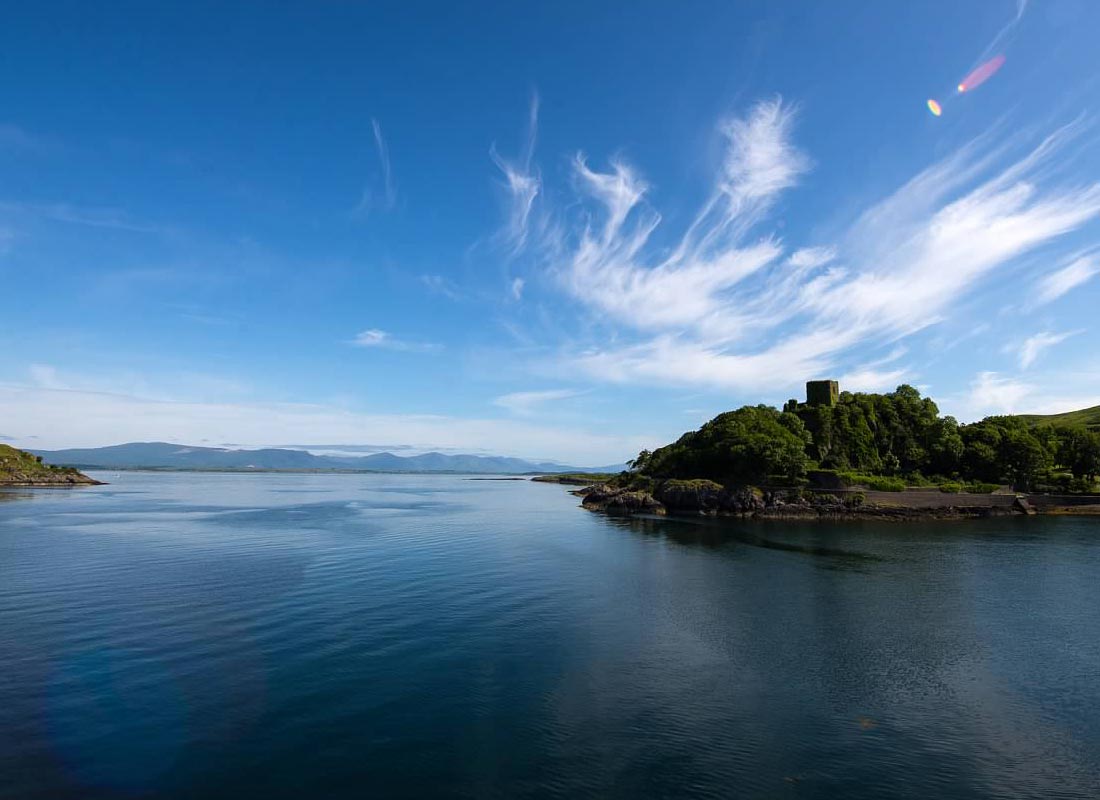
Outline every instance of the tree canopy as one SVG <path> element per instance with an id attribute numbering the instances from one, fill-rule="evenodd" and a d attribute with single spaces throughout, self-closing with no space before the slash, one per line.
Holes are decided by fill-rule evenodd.
<path id="1" fill-rule="evenodd" d="M 669 445 L 651 452 L 643 451 L 633 463 L 633 471 L 656 478 L 706 478 L 727 483 L 760 483 L 772 478 L 796 479 L 812 468 L 845 470 L 873 476 L 897 476 L 919 482 L 933 476 L 946 479 L 1010 484 L 1019 489 L 1086 490 L 1100 474 L 1100 433 L 1081 426 L 1036 424 L 1021 416 L 995 416 L 962 426 L 952 416 L 941 416 L 935 402 L 904 384 L 888 394 L 842 392 L 836 405 L 805 405 L 791 399 L 781 412 L 767 405 L 747 406 L 722 414 Z"/>
<path id="2" fill-rule="evenodd" d="M 795 414 L 780 411 L 765 405 L 745 407 L 721 414 L 705 424 L 697 431 L 686 433 L 676 442 L 649 453 L 644 451 L 634 463 L 635 470 L 656 477 L 682 477 L 705 478 L 727 482 L 759 482 L 774 474 L 797 478 L 805 473 L 807 462 L 806 450 L 811 440 L 801 419 Z"/>

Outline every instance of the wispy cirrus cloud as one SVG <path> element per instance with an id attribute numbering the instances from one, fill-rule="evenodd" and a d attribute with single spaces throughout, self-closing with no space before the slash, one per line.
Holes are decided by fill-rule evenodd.
<path id="1" fill-rule="evenodd" d="M 840 376 L 840 383 L 846 390 L 854 392 L 886 392 L 894 390 L 897 386 L 904 382 L 908 374 L 906 369 L 884 370 L 869 368 L 846 373 Z"/>
<path id="2" fill-rule="evenodd" d="M 840 376 L 840 382 L 847 390 L 859 392 L 880 392 L 892 390 L 902 383 L 912 378 L 912 372 L 908 366 L 899 366 L 895 363 L 909 352 L 904 346 L 898 346 L 881 358 L 870 361 Z"/>
<path id="3" fill-rule="evenodd" d="M 388 147 L 380 123 L 373 117 L 371 121 L 373 137 L 380 168 L 382 181 L 381 189 L 369 184 L 365 185 L 359 201 L 354 210 L 357 216 L 365 217 L 375 210 L 391 211 L 396 206 L 397 198 L 397 192 Z"/>
<path id="4" fill-rule="evenodd" d="M 441 295 L 451 300 L 457 301 L 463 299 L 463 293 L 459 287 L 450 279 L 442 275 L 436 274 L 425 274 L 420 276 L 420 282 L 433 293 Z"/>
<path id="5" fill-rule="evenodd" d="M 504 187 L 508 194 L 508 211 L 506 225 L 497 235 L 513 255 L 523 250 L 528 241 L 529 225 L 535 201 L 540 192 L 542 184 L 539 172 L 532 165 L 537 138 L 539 99 L 537 93 L 531 96 L 524 145 L 518 158 L 512 159 L 501 156 L 494 143 L 490 148 L 490 158 L 505 177 Z"/>
<path id="6" fill-rule="evenodd" d="M 391 333 L 378 329 L 367 329 L 357 334 L 349 343 L 356 347 L 381 349 L 404 352 L 425 353 L 436 352 L 442 349 L 442 345 L 436 343 L 407 340 L 394 337 Z"/>
<path id="7" fill-rule="evenodd" d="M 1081 332 L 1075 331 L 1060 333 L 1054 333 L 1047 331 L 1043 331 L 1027 338 L 1018 348 L 1018 360 L 1020 368 L 1025 370 L 1034 364 L 1042 352 Z"/>
<path id="8" fill-rule="evenodd" d="M 774 204 L 783 191 L 794 186 L 810 166 L 810 159 L 790 142 L 795 111 L 777 98 L 756 105 L 746 118 L 730 120 L 720 127 L 727 148 L 722 170 L 709 197 L 671 253 L 663 258 L 648 245 L 662 218 L 645 200 L 649 187 L 635 168 L 621 160 L 612 161 L 607 172 L 592 170 L 582 154 L 574 159 L 574 174 L 583 194 L 600 208 L 597 216 L 586 216 L 580 221 L 573 245 L 561 248 L 570 255 L 561 276 L 568 289 L 582 302 L 638 329 L 692 329 L 711 343 L 732 339 L 744 332 L 749 317 L 730 302 L 731 290 L 779 259 L 784 249 L 775 236 L 744 246 L 743 239 Z M 798 270 L 813 270 L 827 261 L 830 250 L 805 251 L 792 266 Z"/>
<path id="9" fill-rule="evenodd" d="M 0 202 L 0 211 L 14 215 L 24 215 L 28 217 L 69 224 L 126 231 L 138 233 L 162 234 L 171 233 L 175 230 L 169 226 L 137 219 L 127 211 L 116 208 L 82 206 L 65 203 L 48 203 L 44 204 Z"/>
<path id="10" fill-rule="evenodd" d="M 52 364 L 34 363 L 27 367 L 29 382 L 18 384 L 22 387 L 61 392 L 85 392 L 118 396 L 139 395 L 151 402 L 159 402 L 171 399 L 195 401 L 215 397 L 241 397 L 251 393 L 251 387 L 236 377 L 184 370 L 167 372 L 158 376 L 155 380 L 146 375 L 130 370 L 112 373 L 80 372 L 59 368 Z"/>
<path id="11" fill-rule="evenodd" d="M 494 405 L 504 408 L 517 415 L 524 416 L 532 414 L 545 404 L 567 399 L 583 394 L 583 391 L 571 389 L 556 389 L 554 390 L 526 391 L 514 392 L 497 397 L 492 401 Z"/>
<path id="12" fill-rule="evenodd" d="M 1036 307 L 1050 303 L 1084 284 L 1100 273 L 1100 255 L 1094 253 L 1076 256 L 1064 266 L 1044 276 L 1037 281 L 1032 293 L 1031 307 Z"/>
<path id="13" fill-rule="evenodd" d="M 581 307 L 618 331 L 561 356 L 562 373 L 577 369 L 597 381 L 690 384 L 730 389 L 778 389 L 839 368 L 870 387 L 900 377 L 903 370 L 851 366 L 856 349 L 866 355 L 935 324 L 992 275 L 1026 253 L 1056 241 L 1100 217 L 1100 185 L 1058 185 L 1050 162 L 1084 129 L 1081 121 L 1063 127 L 1028 151 L 1020 136 L 995 144 L 987 134 L 916 174 L 909 182 L 856 216 L 831 245 L 788 250 L 784 241 L 764 227 L 774 206 L 811 167 L 811 159 L 793 143 L 795 110 L 778 98 L 757 104 L 745 115 L 719 127 L 727 149 L 713 190 L 682 234 L 667 246 L 667 234 L 656 237 L 662 216 L 648 201 L 649 186 L 637 168 L 619 159 L 600 171 L 579 154 L 572 164 L 581 210 L 540 253 L 547 270 Z M 1080 279 L 1085 269 L 1079 264 L 1058 286 Z"/>

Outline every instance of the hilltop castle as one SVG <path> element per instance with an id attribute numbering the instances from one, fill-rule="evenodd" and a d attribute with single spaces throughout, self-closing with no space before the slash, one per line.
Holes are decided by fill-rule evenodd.
<path id="1" fill-rule="evenodd" d="M 835 406 L 839 400 L 839 383 L 835 380 L 814 380 L 806 382 L 806 405 L 811 406 Z"/>

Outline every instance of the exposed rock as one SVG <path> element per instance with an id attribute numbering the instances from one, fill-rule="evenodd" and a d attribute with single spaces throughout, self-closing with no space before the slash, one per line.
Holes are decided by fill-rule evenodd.
<path id="1" fill-rule="evenodd" d="M 665 514 L 665 507 L 647 492 L 612 487 L 602 483 L 589 488 L 583 499 L 582 504 L 585 508 L 619 514 L 643 513 L 660 514 Z"/>
<path id="2" fill-rule="evenodd" d="M 836 520 L 860 518 L 901 521 L 925 519 L 955 519 L 1006 515 L 1013 513 L 1013 508 L 984 505 L 920 506 L 868 502 L 864 492 L 845 492 L 841 494 L 786 488 L 761 489 L 749 486 L 726 487 L 710 480 L 667 480 L 658 483 L 650 482 L 652 493 L 637 487 L 647 485 L 644 481 L 627 488 L 598 483 L 572 493 L 583 498 L 582 504 L 586 509 L 616 514 L 649 513 L 690 514 L 712 516 L 735 516 L 758 519 L 793 520 L 829 519 Z"/>
<path id="3" fill-rule="evenodd" d="M 671 511 L 678 513 L 696 513 L 708 515 L 727 514 L 747 516 L 763 511 L 766 507 L 764 494 L 754 487 L 740 487 L 728 488 L 709 480 L 669 480 L 660 484 L 655 491 L 655 497 Z"/>

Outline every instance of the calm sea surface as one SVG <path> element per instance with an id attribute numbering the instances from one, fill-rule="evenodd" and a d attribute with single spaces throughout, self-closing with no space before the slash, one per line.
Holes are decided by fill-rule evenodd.
<path id="1" fill-rule="evenodd" d="M 588 513 L 560 486 L 436 476 L 157 474 L 123 473 L 99 489 L 0 491 L 0 796 L 7 798 L 188 797 L 425 797 L 1100 798 L 1100 519 L 1047 518 L 908 525 L 615 520 Z"/>

